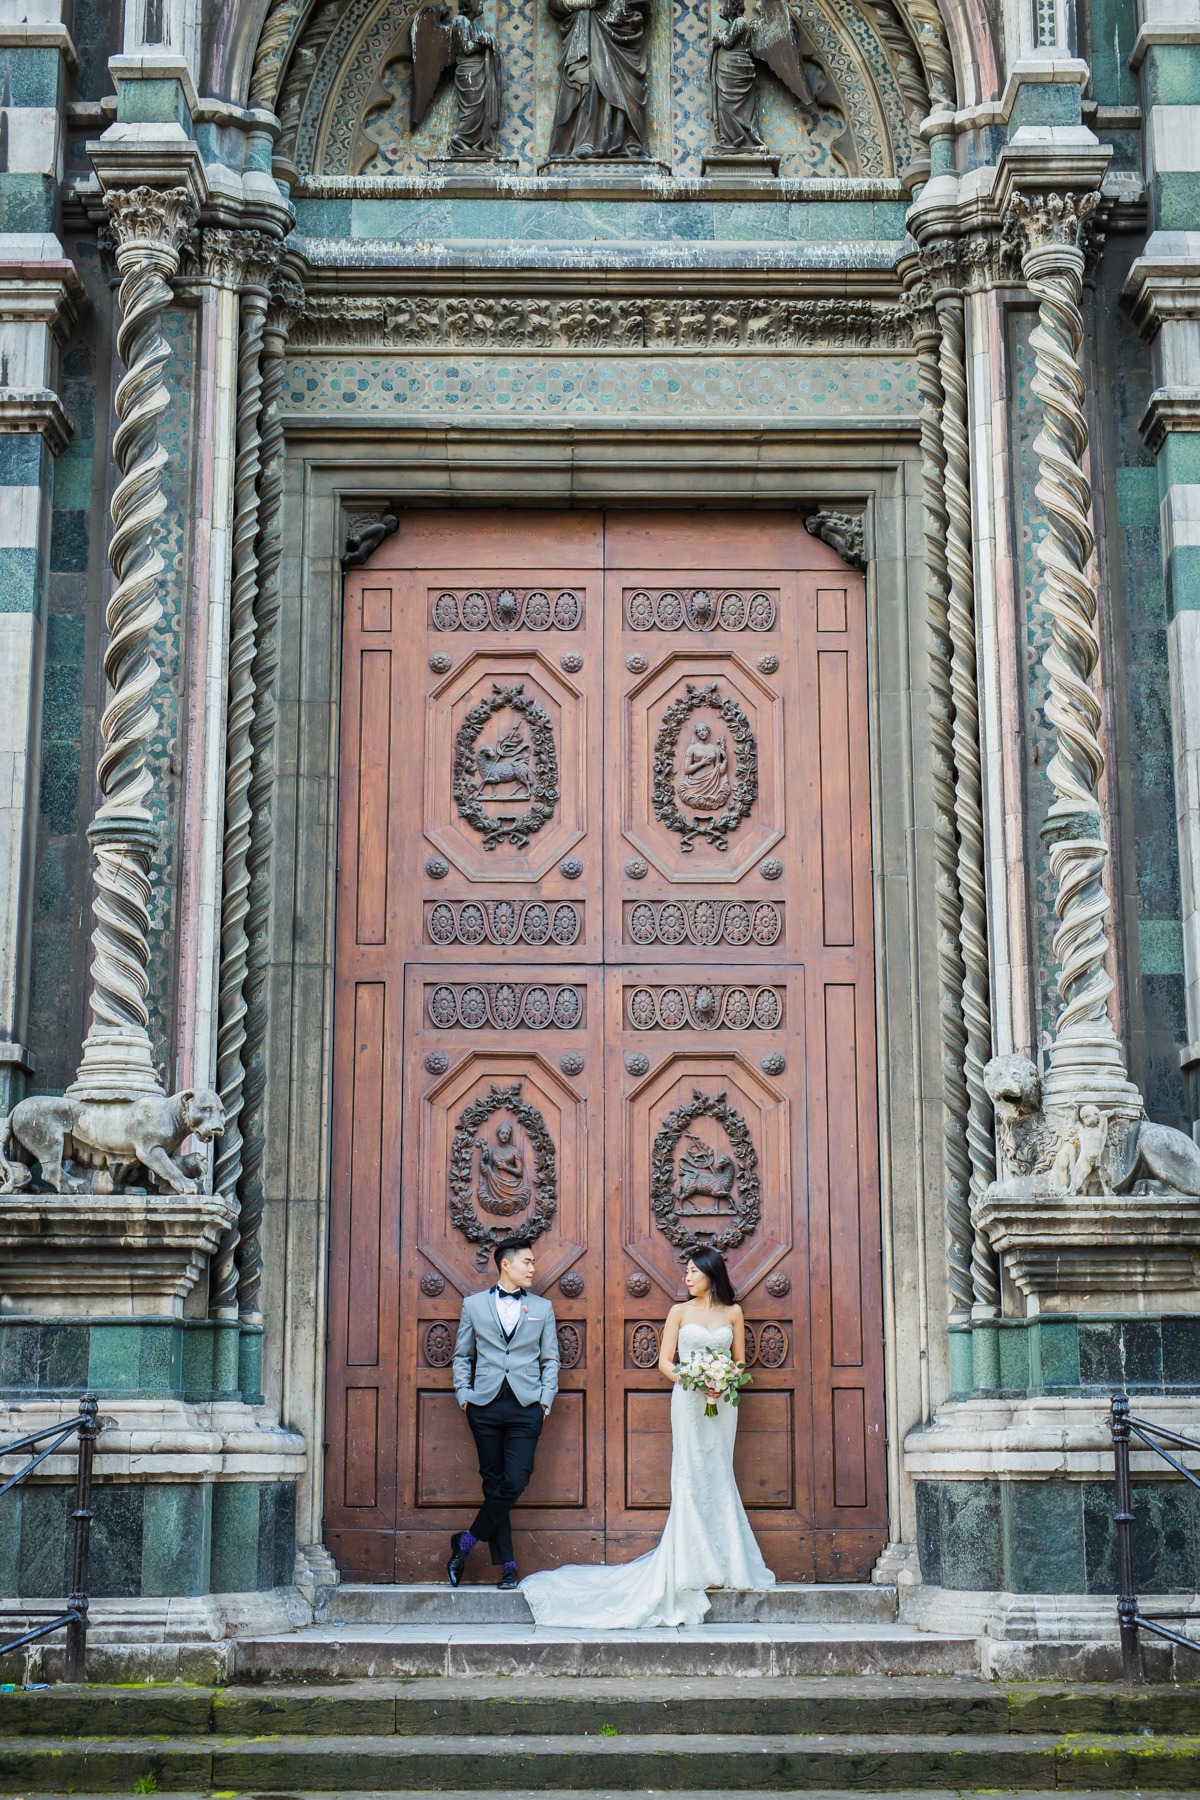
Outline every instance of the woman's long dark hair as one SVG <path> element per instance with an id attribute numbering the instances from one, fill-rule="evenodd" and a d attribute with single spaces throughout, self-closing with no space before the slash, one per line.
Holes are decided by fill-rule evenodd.
<path id="1" fill-rule="evenodd" d="M 724 1306 L 733 1306 L 736 1301 L 736 1291 L 730 1277 L 724 1257 L 716 1249 L 705 1246 L 693 1250 L 688 1258 L 710 1281 L 712 1292 L 718 1303 Z"/>

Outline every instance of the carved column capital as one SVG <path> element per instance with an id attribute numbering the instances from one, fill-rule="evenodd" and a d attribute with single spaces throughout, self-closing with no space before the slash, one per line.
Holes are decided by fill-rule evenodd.
<path id="1" fill-rule="evenodd" d="M 292 267 L 277 265 L 272 271 L 269 284 L 269 304 L 267 318 L 267 332 L 278 342 L 273 348 L 281 349 L 304 310 L 306 299 L 304 286 Z"/>
<path id="2" fill-rule="evenodd" d="M 1028 276 L 1031 257 L 1038 268 L 1069 265 L 1076 262 L 1081 271 L 1087 247 L 1088 222 L 1101 202 L 1099 189 L 1055 191 L 1019 189 L 1012 193 L 1003 221 L 1003 235 L 1021 254 L 1023 267 Z"/>
<path id="3" fill-rule="evenodd" d="M 271 235 L 254 230 L 211 227 L 203 231 L 200 249 L 201 273 L 204 279 L 224 288 L 244 289 L 248 286 L 266 293 L 282 252 L 279 240 Z"/>
<path id="4" fill-rule="evenodd" d="M 104 197 L 117 267 L 123 276 L 132 268 L 148 264 L 157 267 L 164 276 L 175 273 L 183 246 L 199 215 L 197 203 L 187 187 L 162 189 L 139 186 L 107 191 Z"/>

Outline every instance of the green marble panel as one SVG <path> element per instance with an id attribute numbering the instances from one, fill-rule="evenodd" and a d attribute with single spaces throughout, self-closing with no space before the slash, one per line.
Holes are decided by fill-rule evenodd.
<path id="1" fill-rule="evenodd" d="M 1180 920 L 1139 920 L 1137 924 L 1140 959 L 1143 973 L 1154 975 L 1182 975 L 1184 971 L 1182 928 Z"/>
<path id="2" fill-rule="evenodd" d="M 1009 1591 L 1021 1593 L 1078 1593 L 1086 1591 L 1082 1495 L 1079 1483 L 1021 1480 L 1002 1485 L 1006 1582 Z"/>
<path id="3" fill-rule="evenodd" d="M 0 612 L 11 614 L 17 613 L 36 614 L 40 609 L 41 576 L 39 551 L 34 547 L 0 546 Z"/>
<path id="4" fill-rule="evenodd" d="M 227 1481 L 218 1483 L 213 1487 L 212 1512 L 211 1591 L 218 1593 L 255 1592 L 258 1584 L 259 1483 Z"/>
<path id="5" fill-rule="evenodd" d="M 995 1334 L 998 1342 L 999 1362 L 999 1388 L 1005 1392 L 1026 1392 L 1030 1384 L 1029 1332 L 1022 1326 L 1015 1329 L 998 1329 Z"/>
<path id="6" fill-rule="evenodd" d="M 115 1598 L 136 1597 L 142 1590 L 142 1563 L 144 1508 L 150 1488 L 140 1485 L 97 1486 L 93 1494 L 94 1516 L 91 1529 L 89 1563 L 89 1592 L 98 1597 Z"/>
<path id="7" fill-rule="evenodd" d="M 34 1485 L 24 1485 L 20 1521 L 20 1540 L 18 1594 L 22 1597 L 61 1597 L 68 1591 L 70 1563 L 68 1559 L 67 1532 L 68 1519 L 73 1501 L 73 1491 L 61 1485 Z"/>
<path id="8" fill-rule="evenodd" d="M 973 1388 L 972 1332 L 970 1326 L 962 1327 L 951 1327 L 948 1333 L 951 1393 L 955 1395 L 969 1394 Z"/>
<path id="9" fill-rule="evenodd" d="M 207 1323 L 202 1326 L 198 1323 L 189 1326 L 182 1334 L 182 1384 L 184 1393 L 189 1396 L 206 1397 L 212 1393 L 214 1386 L 214 1372 L 213 1363 L 215 1332 Z"/>
<path id="10" fill-rule="evenodd" d="M 1157 457 L 1160 499 L 1164 497 L 1172 486 L 1179 484 L 1188 485 L 1200 484 L 1200 432 L 1171 431 L 1166 434 Z"/>
<path id="11" fill-rule="evenodd" d="M 1009 134 L 1010 140 L 1020 128 L 1032 126 L 1079 126 L 1082 122 L 1081 90 L 1076 83 L 1025 81 L 1020 87 L 1009 118 Z"/>
<path id="12" fill-rule="evenodd" d="M 1144 103 L 1147 109 L 1156 106 L 1191 105 L 1200 103 L 1200 45 L 1193 43 L 1151 43 L 1147 47 L 1141 66 L 1141 75 Z"/>
<path id="13" fill-rule="evenodd" d="M 191 136 L 191 115 L 182 85 L 174 79 L 139 79 L 131 81 L 117 80 L 117 121 L 123 124 L 164 123 L 179 125 Z"/>
<path id="14" fill-rule="evenodd" d="M 1038 1345 L 1041 1385 L 1048 1389 L 1077 1387 L 1080 1379 L 1077 1327 L 1074 1320 L 1055 1320 L 1042 1317 L 1033 1326 Z"/>
<path id="15" fill-rule="evenodd" d="M 295 1522 L 295 1489 L 293 1483 L 263 1483 L 259 1491 L 258 1558 L 256 1585 L 259 1591 L 291 1584 L 294 1573 Z"/>
<path id="16" fill-rule="evenodd" d="M 22 1512 L 26 1487 L 17 1487 L 9 1492 L 0 1502 L 0 1597 L 14 1598 L 20 1594 L 20 1552 Z"/>
<path id="17" fill-rule="evenodd" d="M 55 109 L 59 106 L 62 65 L 61 54 L 55 47 L 5 47 L 4 64 L 9 90 L 5 103 L 13 108 Z"/>
<path id="18" fill-rule="evenodd" d="M 1104 105 L 1134 105 L 1138 99 L 1137 79 L 1127 64 L 1137 32 L 1137 21 L 1132 0 L 1088 0 L 1087 25 L 1090 40 L 1088 57 L 1092 73 L 1092 95 Z"/>
<path id="19" fill-rule="evenodd" d="M 0 487 L 41 486 L 47 469 L 49 454 L 39 433 L 9 432 L 0 435 Z"/>
<path id="20" fill-rule="evenodd" d="M 177 1325 L 169 1323 L 144 1325 L 142 1330 L 139 1357 L 139 1381 L 143 1392 L 180 1392 L 182 1388 L 183 1370 L 182 1333 Z"/>
<path id="21" fill-rule="evenodd" d="M 148 1595 L 198 1595 L 207 1592 L 211 1549 L 211 1484 L 153 1484 L 146 1487 L 142 1542 L 142 1592 Z"/>
<path id="22" fill-rule="evenodd" d="M 1153 174 L 1150 182 L 1151 214 L 1155 229 L 1162 231 L 1194 231 L 1200 215 L 1200 172 L 1167 171 Z"/>
<path id="23" fill-rule="evenodd" d="M 88 1376 L 89 1387 L 99 1395 L 137 1391 L 141 1384 L 140 1369 L 141 1327 L 135 1324 L 97 1323 L 91 1328 Z"/>
<path id="24" fill-rule="evenodd" d="M 1176 1385 L 1200 1390 L 1200 1317 L 1193 1315 L 1167 1315 L 1161 1321 L 1163 1368 L 1164 1382 L 1169 1385 Z"/>
<path id="25" fill-rule="evenodd" d="M 942 1586 L 971 1590 L 990 1590 L 1003 1586 L 1001 1510 L 1001 1491 L 998 1483 L 968 1481 L 942 1483 Z"/>
<path id="26" fill-rule="evenodd" d="M 38 234 L 53 231 L 56 205 L 56 188 L 53 178 L 39 174 L 6 171 L 0 173 L 0 232 Z"/>
<path id="27" fill-rule="evenodd" d="M 1168 618 L 1173 618 L 1177 613 L 1200 609 L 1200 545 L 1175 545 L 1169 553 L 1166 566 L 1166 601 Z"/>
<path id="28" fill-rule="evenodd" d="M 90 445 L 84 446 L 73 445 L 57 459 L 54 468 L 54 507 L 74 511 L 87 511 L 91 508 L 93 474 L 92 451 Z"/>
<path id="29" fill-rule="evenodd" d="M 1153 465 L 1117 469 L 1116 476 L 1119 521 L 1125 525 L 1144 525 L 1157 526 L 1159 522 L 1159 499 L 1157 475 Z"/>

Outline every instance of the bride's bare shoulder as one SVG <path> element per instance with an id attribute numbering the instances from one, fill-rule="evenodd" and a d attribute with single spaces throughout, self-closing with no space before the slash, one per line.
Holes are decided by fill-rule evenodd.
<path id="1" fill-rule="evenodd" d="M 671 1306 L 667 1315 L 667 1322 L 676 1321 L 681 1320 L 686 1312 L 688 1302 L 677 1302 Z"/>

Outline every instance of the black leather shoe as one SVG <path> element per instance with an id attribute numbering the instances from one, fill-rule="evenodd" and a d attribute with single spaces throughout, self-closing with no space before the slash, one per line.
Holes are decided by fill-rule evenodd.
<path id="1" fill-rule="evenodd" d="M 500 1590 L 505 1591 L 515 1590 L 519 1585 L 520 1577 L 516 1565 L 505 1568 L 497 1585 Z"/>
<path id="2" fill-rule="evenodd" d="M 454 1534 L 451 1538 L 451 1554 L 446 1567 L 448 1581 L 452 1587 L 457 1588 L 466 1567 L 468 1552 L 461 1548 L 461 1534 Z"/>

